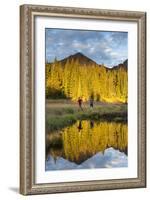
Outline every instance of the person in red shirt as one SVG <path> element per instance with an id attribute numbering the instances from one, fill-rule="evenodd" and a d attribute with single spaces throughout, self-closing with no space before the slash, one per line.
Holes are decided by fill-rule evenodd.
<path id="1" fill-rule="evenodd" d="M 78 100 L 78 104 L 80 109 L 83 110 L 82 105 L 83 102 L 81 97 L 79 97 Z"/>

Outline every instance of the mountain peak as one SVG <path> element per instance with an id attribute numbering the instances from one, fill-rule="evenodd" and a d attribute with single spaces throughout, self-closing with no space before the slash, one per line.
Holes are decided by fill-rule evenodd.
<path id="1" fill-rule="evenodd" d="M 76 52 L 78 53 L 73 54 L 73 56 L 86 56 L 80 52 Z"/>
<path id="2" fill-rule="evenodd" d="M 97 66 L 97 63 L 88 57 L 83 54 L 84 53 L 78 52 L 65 58 L 59 61 L 60 62 L 64 65 L 67 61 L 71 62 L 72 60 L 80 62 L 78 63 L 82 65 L 88 65 L 86 66 L 91 65 L 95 64 L 94 65 L 96 64 Z"/>

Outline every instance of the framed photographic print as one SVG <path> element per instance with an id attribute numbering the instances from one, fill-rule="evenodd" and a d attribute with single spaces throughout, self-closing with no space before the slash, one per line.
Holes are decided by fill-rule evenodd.
<path id="1" fill-rule="evenodd" d="M 22 5 L 20 8 L 20 192 L 25 195 L 33 194 L 70 192 L 114 189 L 146 187 L 146 12 L 105 10 L 64 7 L 60 7 L 29 5 Z"/>

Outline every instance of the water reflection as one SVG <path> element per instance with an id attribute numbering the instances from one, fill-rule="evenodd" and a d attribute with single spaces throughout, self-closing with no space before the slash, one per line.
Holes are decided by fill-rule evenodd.
<path id="1" fill-rule="evenodd" d="M 94 121 L 91 120 L 90 123 L 90 128 L 92 129 L 94 126 Z"/>
<path id="2" fill-rule="evenodd" d="M 78 132 L 79 132 L 83 129 L 82 126 L 82 121 L 79 121 L 79 123 L 77 127 L 78 128 Z"/>
<path id="3" fill-rule="evenodd" d="M 98 122 L 83 120 L 84 121 L 79 121 L 73 125 L 62 130 L 58 132 L 47 134 L 46 139 L 46 170 L 68 169 L 89 168 L 117 167 L 127 167 L 127 145 L 128 141 L 127 124 L 123 123 L 109 122 Z"/>

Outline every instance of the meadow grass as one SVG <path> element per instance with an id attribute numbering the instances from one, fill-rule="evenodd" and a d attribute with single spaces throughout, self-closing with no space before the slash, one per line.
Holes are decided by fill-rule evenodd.
<path id="1" fill-rule="evenodd" d="M 51 132 L 62 129 L 63 128 L 67 126 L 69 126 L 73 124 L 78 120 L 91 120 L 108 121 L 123 122 L 127 122 L 127 105 L 125 104 L 112 104 L 100 103 L 96 102 L 93 108 L 90 108 L 88 103 L 84 103 L 83 106 L 83 110 L 80 109 L 77 104 L 69 101 L 63 101 L 63 102 L 55 100 L 56 101 L 47 101 L 46 104 L 46 128 L 47 132 Z"/>

